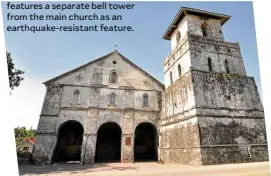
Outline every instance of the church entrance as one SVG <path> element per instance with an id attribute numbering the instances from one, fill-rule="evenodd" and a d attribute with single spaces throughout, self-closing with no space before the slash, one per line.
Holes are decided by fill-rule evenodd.
<path id="1" fill-rule="evenodd" d="M 84 130 L 82 125 L 79 122 L 71 120 L 66 122 L 59 127 L 58 139 L 54 155 L 54 161 L 57 162 L 65 162 L 76 161 L 80 161 L 81 149 L 83 137 Z"/>
<path id="2" fill-rule="evenodd" d="M 97 136 L 96 151 L 95 158 L 95 162 L 120 162 L 121 160 L 121 140 L 122 132 L 120 127 L 117 123 L 111 122 L 101 125 L 98 131 Z"/>
<path id="3" fill-rule="evenodd" d="M 157 131 L 155 126 L 149 123 L 140 123 L 136 128 L 135 132 L 134 149 L 134 160 L 135 162 L 146 161 L 157 161 Z"/>

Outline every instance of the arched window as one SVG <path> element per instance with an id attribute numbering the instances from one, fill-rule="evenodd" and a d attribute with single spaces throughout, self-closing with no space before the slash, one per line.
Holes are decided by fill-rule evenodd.
<path id="1" fill-rule="evenodd" d="M 75 105 L 79 104 L 80 93 L 79 90 L 75 90 L 73 95 L 72 104 Z"/>
<path id="2" fill-rule="evenodd" d="M 143 96 L 143 106 L 146 107 L 148 106 L 148 95 L 145 93 Z"/>
<path id="3" fill-rule="evenodd" d="M 225 63 L 226 73 L 229 74 L 230 73 L 229 68 L 229 63 L 226 58 Z"/>
<path id="4" fill-rule="evenodd" d="M 113 93 L 111 93 L 109 99 L 110 97 L 109 102 L 110 105 L 115 105 L 115 99 L 116 95 Z"/>
<path id="5" fill-rule="evenodd" d="M 178 64 L 178 69 L 179 77 L 181 77 L 182 73 L 180 64 Z"/>
<path id="6" fill-rule="evenodd" d="M 176 36 L 176 40 L 177 46 L 179 46 L 179 42 L 180 42 L 181 35 L 179 31 L 178 30 Z"/>
<path id="7" fill-rule="evenodd" d="M 174 83 L 173 82 L 172 72 L 170 72 L 170 84 Z"/>
<path id="8" fill-rule="evenodd" d="M 210 56 L 208 59 L 208 63 L 209 71 L 212 72 L 212 62 Z"/>
<path id="9" fill-rule="evenodd" d="M 209 31 L 210 33 L 209 25 L 205 22 L 201 25 L 201 29 L 202 31 L 203 37 L 209 37 Z"/>
<path id="10" fill-rule="evenodd" d="M 110 83 L 116 84 L 117 82 L 117 72 L 116 71 L 112 71 L 110 77 Z"/>

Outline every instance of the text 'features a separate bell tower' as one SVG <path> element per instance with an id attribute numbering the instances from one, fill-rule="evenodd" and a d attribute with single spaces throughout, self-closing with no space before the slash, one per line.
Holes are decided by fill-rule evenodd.
<path id="1" fill-rule="evenodd" d="M 186 164 L 216 164 L 255 161 L 267 161 L 268 157 L 264 116 L 263 108 L 254 78 L 247 76 L 240 49 L 239 42 L 229 42 L 225 40 L 223 35 L 222 26 L 230 19 L 229 15 L 220 14 L 192 8 L 182 7 L 177 14 L 168 28 L 162 39 L 171 40 L 171 52 L 164 62 L 165 90 L 163 102 L 164 106 L 163 113 L 161 119 L 161 125 L 160 158 L 166 162 L 176 162 Z"/>

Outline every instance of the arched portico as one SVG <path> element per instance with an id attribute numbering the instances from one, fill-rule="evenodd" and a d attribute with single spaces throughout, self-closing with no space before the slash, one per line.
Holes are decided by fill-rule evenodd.
<path id="1" fill-rule="evenodd" d="M 121 128 L 117 123 L 113 122 L 106 122 L 100 126 L 97 132 L 96 152 L 95 153 L 95 162 L 120 162 L 121 160 L 121 146 L 122 132 Z"/>
<path id="2" fill-rule="evenodd" d="M 69 120 L 60 125 L 57 132 L 57 143 L 54 151 L 53 160 L 55 162 L 63 162 L 76 161 L 80 161 L 81 152 L 84 129 L 81 123 L 77 121 L 73 120 Z"/>
<path id="3" fill-rule="evenodd" d="M 135 162 L 142 161 L 157 161 L 158 156 L 157 143 L 157 129 L 152 123 L 148 122 L 142 122 L 136 126 L 134 134 L 134 160 Z"/>

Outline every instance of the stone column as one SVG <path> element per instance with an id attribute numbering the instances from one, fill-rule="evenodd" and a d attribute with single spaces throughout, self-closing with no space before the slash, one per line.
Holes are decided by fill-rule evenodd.
<path id="1" fill-rule="evenodd" d="M 123 134 L 122 137 L 122 144 L 121 149 L 122 147 L 121 154 L 121 162 L 124 163 L 130 163 L 134 161 L 134 136 L 131 134 Z"/>
<path id="2" fill-rule="evenodd" d="M 93 164 L 94 162 L 95 157 L 96 145 L 97 135 L 95 134 L 84 134 L 83 138 L 81 157 L 81 164 Z"/>
<path id="3" fill-rule="evenodd" d="M 133 115 L 134 114 L 126 112 L 123 121 L 123 129 L 121 143 L 121 162 L 125 163 L 129 163 L 134 161 L 134 143 L 133 126 Z"/>
<path id="4" fill-rule="evenodd" d="M 39 164 L 51 164 L 52 162 L 53 157 L 55 148 L 57 143 L 57 135 L 54 133 L 37 133 L 35 139 L 36 137 L 36 141 L 34 147 L 32 156 L 34 163 Z"/>

